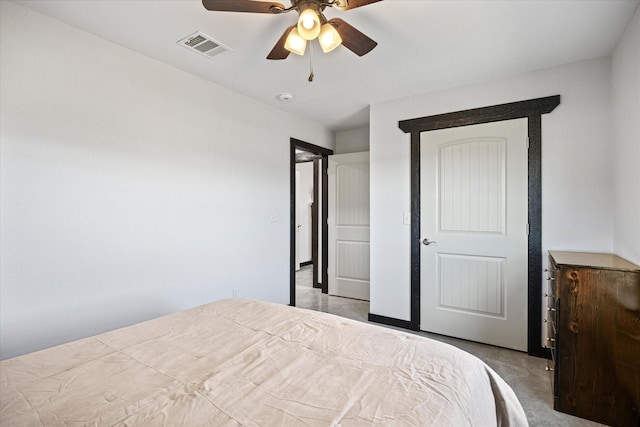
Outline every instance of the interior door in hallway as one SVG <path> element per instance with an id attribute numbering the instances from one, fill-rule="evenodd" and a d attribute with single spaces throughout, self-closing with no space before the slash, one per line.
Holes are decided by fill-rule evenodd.
<path id="1" fill-rule="evenodd" d="M 523 351 L 527 350 L 527 181 L 527 119 L 512 120 L 426 132 L 421 133 L 421 311 L 421 329 L 441 334 Z"/>
<path id="2" fill-rule="evenodd" d="M 301 242 L 300 230 L 301 226 L 299 223 L 298 215 L 296 215 L 295 240 L 295 271 L 299 271 L 301 267 L 300 254 L 301 250 L 300 246 Z M 301 175 L 300 171 L 295 170 L 295 184 L 296 200 L 300 200 L 300 187 Z M 296 205 L 296 211 L 298 208 Z"/>
<path id="3" fill-rule="evenodd" d="M 329 247 L 328 266 L 328 293 L 334 295 L 365 300 L 369 299 L 369 152 L 362 152 L 329 156 L 329 166 L 328 170 L 329 190 L 328 243 Z"/>

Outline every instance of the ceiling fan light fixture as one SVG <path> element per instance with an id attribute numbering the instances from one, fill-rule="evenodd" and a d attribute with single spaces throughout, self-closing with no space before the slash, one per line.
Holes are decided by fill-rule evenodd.
<path id="1" fill-rule="evenodd" d="M 286 50 L 292 53 L 299 55 L 304 55 L 306 48 L 307 40 L 301 37 L 296 27 L 291 29 L 288 35 L 284 46 Z"/>
<path id="2" fill-rule="evenodd" d="M 333 25 L 327 22 L 322 26 L 320 34 L 318 40 L 322 49 L 324 53 L 330 52 L 342 44 L 342 39 L 341 37 Z"/>
<path id="3" fill-rule="evenodd" d="M 305 54 L 307 43 L 317 38 L 322 50 L 327 53 L 342 45 L 358 56 L 364 56 L 376 47 L 377 43 L 372 39 L 340 18 L 333 18 L 328 21 L 323 12 L 328 8 L 335 8 L 343 10 L 350 10 L 377 3 L 384 0 L 289 0 L 290 6 L 286 7 L 277 0 L 201 0 L 206 10 L 213 11 L 271 14 L 284 14 L 295 10 L 297 19 L 284 29 L 279 38 L 267 56 L 267 60 L 284 60 L 292 53 L 301 56 Z M 313 72 L 310 73 L 309 81 L 313 81 Z M 313 70 L 313 55 L 310 64 Z"/>
<path id="4" fill-rule="evenodd" d="M 297 28 L 299 35 L 306 40 L 314 40 L 320 34 L 321 28 L 321 23 L 319 13 L 317 9 L 317 4 L 309 2 L 310 3 L 303 4 L 300 9 L 300 13 L 298 21 Z"/>

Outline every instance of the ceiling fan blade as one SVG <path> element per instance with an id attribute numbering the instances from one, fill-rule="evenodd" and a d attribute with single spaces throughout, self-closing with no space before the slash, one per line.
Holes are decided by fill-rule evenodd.
<path id="1" fill-rule="evenodd" d="M 346 7 L 340 9 L 344 10 L 348 10 L 356 8 L 377 2 L 381 1 L 383 0 L 348 0 L 348 3 Z"/>
<path id="2" fill-rule="evenodd" d="M 277 13 L 282 12 L 285 8 L 283 4 L 276 2 L 269 2 L 253 0 L 202 0 L 203 5 L 207 10 L 214 11 L 244 12 L 259 13 Z"/>
<path id="3" fill-rule="evenodd" d="M 269 54 L 268 53 L 267 59 L 272 60 L 280 60 L 285 59 L 289 56 L 290 52 L 284 48 L 287 37 L 290 32 L 295 26 L 294 24 L 286 29 Z"/>
<path id="4" fill-rule="evenodd" d="M 334 18 L 328 21 L 334 26 L 336 30 L 342 38 L 342 44 L 347 48 L 359 56 L 363 56 L 371 51 L 377 46 L 377 42 L 376 42 L 346 22 L 339 18 Z"/>

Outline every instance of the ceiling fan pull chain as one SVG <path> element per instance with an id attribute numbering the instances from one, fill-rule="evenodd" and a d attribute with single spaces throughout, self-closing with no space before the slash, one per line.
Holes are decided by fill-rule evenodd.
<path id="1" fill-rule="evenodd" d="M 310 74 L 308 78 L 309 83 L 310 82 L 313 82 L 314 77 L 313 68 L 313 44 L 310 44 Z"/>

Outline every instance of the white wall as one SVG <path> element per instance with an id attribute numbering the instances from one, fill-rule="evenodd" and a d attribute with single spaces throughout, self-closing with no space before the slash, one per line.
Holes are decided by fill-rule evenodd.
<path id="1" fill-rule="evenodd" d="M 614 249 L 617 254 L 640 265 L 640 70 L 640 7 L 624 33 L 612 57 L 612 96 L 614 116 L 613 125 L 613 174 L 615 203 L 614 216 Z"/>
<path id="2" fill-rule="evenodd" d="M 283 303 L 289 301 L 289 137 L 331 148 L 334 136 L 330 131 L 83 32 L 11 2 L 0 1 L 0 115 L 1 119 L 0 232 L 0 357 L 5 358 L 233 295 Z M 277 216 L 277 222 L 270 222 L 271 211 Z"/>
<path id="3" fill-rule="evenodd" d="M 562 103 L 551 113 L 542 117 L 542 244 L 544 253 L 549 250 L 611 251 L 613 247 L 612 230 L 613 203 L 611 161 L 610 62 L 608 57 L 529 73 L 510 78 L 375 104 L 371 106 L 370 146 L 371 176 L 371 313 L 408 320 L 410 315 L 410 228 L 402 223 L 403 211 L 410 211 L 410 136 L 398 129 L 398 121 L 466 109 L 560 94 Z"/>
<path id="4" fill-rule="evenodd" d="M 307 262 L 312 260 L 312 253 L 311 228 L 312 224 L 311 217 L 311 205 L 313 202 L 313 162 L 296 163 L 296 171 L 300 171 L 300 179 L 298 193 L 299 197 L 296 199 L 297 211 L 297 225 L 301 226 L 299 230 L 299 244 L 299 258 L 302 263 Z"/>
<path id="5" fill-rule="evenodd" d="M 359 128 L 348 130 L 335 132 L 335 145 L 334 154 L 343 154 L 369 151 L 369 127 L 365 127 L 363 128 Z"/>

